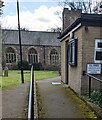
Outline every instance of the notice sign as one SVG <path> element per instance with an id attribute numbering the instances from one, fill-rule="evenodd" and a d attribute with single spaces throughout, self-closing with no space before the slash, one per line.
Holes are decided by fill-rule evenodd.
<path id="1" fill-rule="evenodd" d="M 87 73 L 90 74 L 101 74 L 101 64 L 87 64 Z"/>

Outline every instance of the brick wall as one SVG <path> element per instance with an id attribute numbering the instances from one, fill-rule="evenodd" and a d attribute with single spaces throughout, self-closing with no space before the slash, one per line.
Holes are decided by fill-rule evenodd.
<path id="1" fill-rule="evenodd" d="M 68 67 L 69 71 L 67 74 L 66 71 L 67 64 L 66 57 L 66 41 L 70 41 L 70 37 L 69 36 L 64 40 L 61 42 L 61 72 L 62 80 L 65 84 L 66 80 L 66 73 L 68 76 L 69 86 L 77 93 L 80 95 L 80 94 L 84 94 L 88 93 L 88 78 L 87 76 L 83 76 L 83 71 L 86 71 L 86 67 L 87 63 L 94 63 L 94 52 L 95 42 L 95 38 L 102 38 L 101 31 L 102 31 L 102 27 L 101 29 L 98 27 L 88 27 L 88 31 L 86 33 L 85 28 L 84 26 L 78 29 L 74 32 L 74 38 L 78 38 L 78 51 L 77 56 L 78 54 L 77 59 L 77 66 L 75 67 L 70 66 L 70 64 Z M 97 82 L 94 80 L 93 79 L 92 85 L 92 89 L 95 89 L 102 90 L 102 85 L 98 82 Z M 102 79 L 102 74 L 100 75 L 95 76 L 97 77 L 101 79 Z"/>
<path id="2" fill-rule="evenodd" d="M 65 84 L 66 82 L 66 74 L 69 74 L 67 73 L 66 72 L 66 68 L 65 70 L 66 66 L 66 42 L 64 41 L 62 42 L 61 43 L 61 79 Z"/>
<path id="3" fill-rule="evenodd" d="M 98 27 L 88 27 L 88 31 L 85 31 L 85 27 L 83 27 L 83 32 L 82 41 L 83 39 L 82 43 L 83 45 L 82 47 L 83 51 L 82 56 L 83 60 L 82 58 L 82 71 L 86 71 L 86 67 L 87 63 L 94 63 L 94 55 L 95 41 L 96 38 L 102 38 L 102 33 L 101 35 L 102 28 Z M 81 80 L 82 89 L 83 93 L 88 92 L 88 77 L 86 76 L 82 76 L 82 82 Z M 92 89 L 96 89 L 100 90 L 100 89 L 102 90 L 101 84 L 98 82 L 94 80 L 91 81 L 93 81 L 92 85 Z M 97 77 L 101 79 L 102 79 L 102 74 L 100 75 L 96 75 L 96 77 Z"/>
<path id="4" fill-rule="evenodd" d="M 78 39 L 78 43 L 77 58 L 77 66 L 75 67 L 73 67 L 69 65 L 69 84 L 70 86 L 76 93 L 81 94 L 81 81 L 82 67 L 82 28 L 80 28 L 74 32 L 74 38 L 77 38 Z"/>
<path id="5" fill-rule="evenodd" d="M 80 10 L 69 10 L 68 8 L 64 8 L 62 16 L 63 20 L 63 27 L 62 25 L 63 30 L 64 30 L 76 20 L 76 19 L 81 17 L 81 15 L 82 11 Z"/>

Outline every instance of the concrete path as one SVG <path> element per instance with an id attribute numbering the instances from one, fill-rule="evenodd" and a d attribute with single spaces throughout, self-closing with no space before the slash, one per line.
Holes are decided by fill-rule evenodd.
<path id="1" fill-rule="evenodd" d="M 0 120 L 1 120 L 2 116 L 2 90 L 0 88 Z"/>
<path id="2" fill-rule="evenodd" d="M 14 88 L 12 88 L 8 90 L 3 90 L 2 93 L 2 117 L 5 118 L 25 118 L 27 117 L 26 113 L 27 115 L 27 107 L 28 101 L 28 97 L 29 83 L 25 84 L 23 84 L 18 86 Z"/>
<path id="3" fill-rule="evenodd" d="M 39 110 L 39 117 L 42 118 L 84 118 L 84 116 L 81 111 L 81 109 L 79 109 L 79 103 L 78 105 L 77 101 L 73 101 L 71 97 L 63 86 L 64 85 L 58 83 L 61 82 L 60 78 L 52 78 L 54 79 L 43 80 L 37 81 L 37 87 L 39 94 L 39 100 L 40 98 L 39 102 L 42 102 L 39 104 L 41 104 L 39 108 L 40 112 Z M 52 83 L 53 81 L 53 85 Z"/>

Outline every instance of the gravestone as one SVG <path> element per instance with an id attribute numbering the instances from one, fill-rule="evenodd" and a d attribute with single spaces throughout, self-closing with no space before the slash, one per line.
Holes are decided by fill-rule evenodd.
<path id="1" fill-rule="evenodd" d="M 8 77 L 8 67 L 5 67 L 4 70 L 4 76 Z"/>

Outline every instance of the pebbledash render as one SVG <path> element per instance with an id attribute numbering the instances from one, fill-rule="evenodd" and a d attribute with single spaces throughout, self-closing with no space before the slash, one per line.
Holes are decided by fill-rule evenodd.
<path id="1" fill-rule="evenodd" d="M 88 77 L 85 75 L 82 74 L 87 71 L 87 67 L 86 69 L 87 64 L 91 64 L 89 63 L 95 64 L 97 63 L 102 65 L 102 15 L 100 14 L 85 14 L 80 12 L 82 11 L 78 10 L 73 10 L 71 11 L 66 8 L 65 8 L 63 12 L 63 30 L 60 36 L 59 37 L 61 44 L 61 77 L 62 81 L 73 89 L 76 93 L 80 95 L 83 94 L 87 94 L 89 85 L 88 87 L 89 82 L 88 81 Z M 94 89 L 102 91 L 102 84 L 94 80 L 92 80 L 92 89 Z M 102 80 L 102 71 L 101 74 L 95 75 L 93 75 Z"/>
<path id="2" fill-rule="evenodd" d="M 22 50 L 22 54 L 23 60 L 28 61 L 29 64 L 36 63 L 41 63 L 44 69 L 49 69 L 54 66 L 56 67 L 60 66 L 60 40 L 56 38 L 59 36 L 59 32 L 55 32 L 39 31 L 27 31 L 21 30 L 21 38 Z M 2 41 L 3 47 L 2 45 L 3 53 L 2 57 L 3 61 L 2 64 L 4 64 L 10 68 L 8 69 L 15 69 L 13 68 L 17 66 L 18 61 L 20 61 L 20 56 L 19 43 L 18 30 L 9 30 L 5 29 L 7 30 L 2 30 Z"/>

